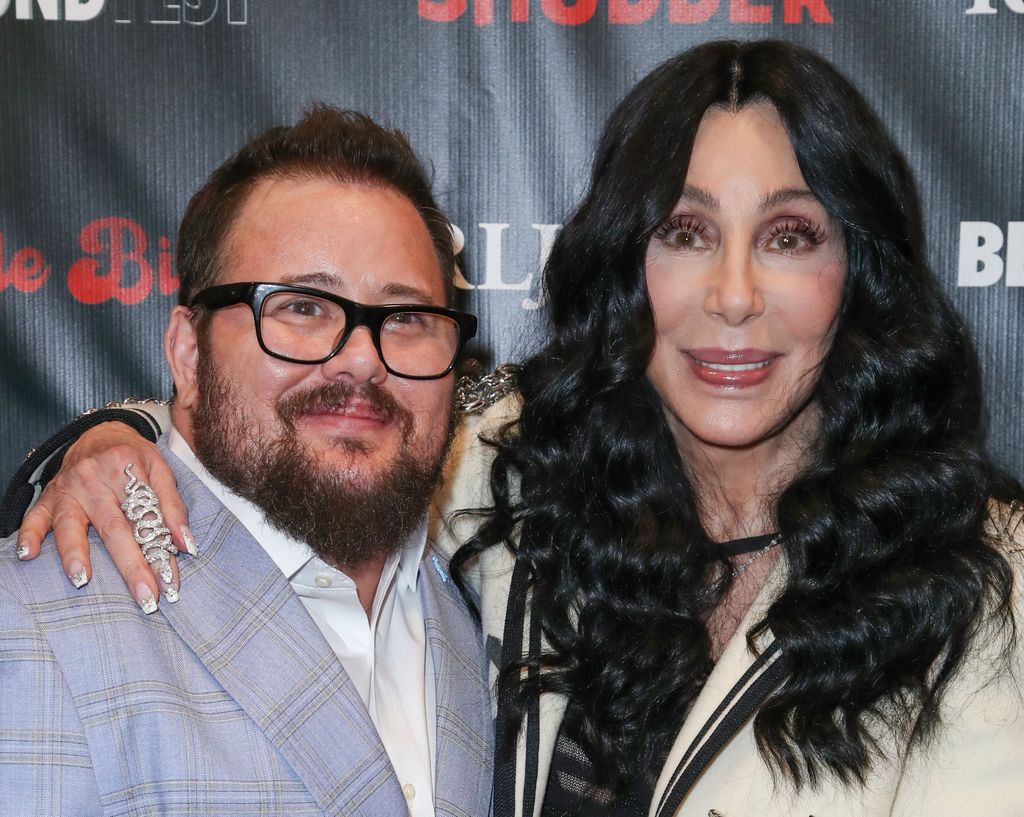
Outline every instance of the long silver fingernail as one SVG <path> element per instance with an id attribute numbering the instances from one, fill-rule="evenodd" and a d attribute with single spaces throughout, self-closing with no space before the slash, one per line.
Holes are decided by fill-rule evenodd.
<path id="1" fill-rule="evenodd" d="M 80 560 L 75 559 L 70 562 L 68 573 L 68 577 L 75 588 L 79 589 L 88 583 L 89 579 L 83 564 Z"/>
<path id="2" fill-rule="evenodd" d="M 186 546 L 186 550 L 191 557 L 198 557 L 198 551 L 195 539 L 189 527 L 183 526 L 181 530 L 183 539 Z"/>
<path id="3" fill-rule="evenodd" d="M 173 574 L 170 581 L 165 580 L 163 571 L 160 571 L 158 578 L 162 596 L 170 603 L 174 603 L 178 601 L 179 597 L 178 589 L 173 585 Z"/>
<path id="4" fill-rule="evenodd" d="M 16 553 L 19 560 L 27 560 L 30 551 L 28 545 L 20 542 L 16 549 Z"/>
<path id="5" fill-rule="evenodd" d="M 148 615 L 154 613 L 158 608 L 157 601 L 153 596 L 149 586 L 143 583 L 140 583 L 136 586 L 134 595 L 137 602 L 142 611 Z"/>

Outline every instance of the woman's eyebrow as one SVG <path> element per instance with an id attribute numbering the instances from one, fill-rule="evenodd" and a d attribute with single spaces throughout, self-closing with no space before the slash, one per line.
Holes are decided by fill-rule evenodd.
<path id="1" fill-rule="evenodd" d="M 705 189 L 688 184 L 685 184 L 680 197 L 680 201 L 687 199 L 693 201 L 709 210 L 716 211 L 720 210 L 720 202 L 714 195 Z"/>
<path id="2" fill-rule="evenodd" d="M 762 211 L 796 200 L 808 200 L 817 201 L 816 196 L 807 188 L 784 188 L 765 195 L 758 204 L 758 209 Z M 720 211 L 720 200 L 706 189 L 687 184 L 683 189 L 679 201 L 688 200 L 694 202 L 711 211 Z"/>
<path id="3" fill-rule="evenodd" d="M 809 199 L 813 201 L 817 201 L 816 197 L 809 189 L 803 188 L 788 188 L 775 191 L 765 196 L 759 204 L 759 209 L 762 211 L 767 210 L 773 207 L 796 200 Z"/>

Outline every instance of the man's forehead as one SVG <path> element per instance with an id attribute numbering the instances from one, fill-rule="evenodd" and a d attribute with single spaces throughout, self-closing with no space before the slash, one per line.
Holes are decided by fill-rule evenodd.
<path id="1" fill-rule="evenodd" d="M 333 291 L 358 301 L 445 303 L 445 288 L 439 263 L 429 231 L 415 206 L 401 193 L 388 186 L 347 183 L 328 178 L 303 176 L 265 179 L 257 183 L 241 205 L 224 245 L 222 273 L 224 281 L 259 280 L 294 283 Z"/>
<path id="2" fill-rule="evenodd" d="M 366 202 L 373 201 L 375 211 L 384 209 L 415 216 L 422 222 L 414 205 L 402 192 L 387 184 L 343 180 L 329 176 L 296 172 L 270 176 L 257 180 L 247 191 L 237 209 L 235 223 L 254 218 L 269 217 L 274 220 L 297 210 L 301 212 L 308 210 L 322 211 L 325 206 L 336 215 L 343 215 L 355 222 L 367 217 Z"/>
<path id="3" fill-rule="evenodd" d="M 315 271 L 283 275 L 280 280 L 281 283 L 291 284 L 338 292 L 351 287 L 353 282 L 331 272 L 323 271 Z M 380 284 L 379 289 L 382 295 L 387 296 L 396 303 L 429 303 L 433 295 L 429 291 L 407 282 L 397 281 L 387 281 Z"/>

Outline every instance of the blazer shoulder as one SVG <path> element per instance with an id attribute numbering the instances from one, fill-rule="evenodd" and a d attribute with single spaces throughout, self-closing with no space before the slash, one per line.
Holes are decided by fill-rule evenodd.
<path id="1" fill-rule="evenodd" d="M 1012 573 L 1013 588 L 1010 603 L 1015 626 L 1019 635 L 1024 627 L 1024 501 L 1001 502 L 994 500 L 989 502 L 986 532 L 990 541 L 1006 560 Z M 1024 671 L 1024 639 L 1017 637 L 1015 646 Z"/>
<path id="2" fill-rule="evenodd" d="M 1000 546 L 1008 556 L 1018 555 L 1017 562 L 1021 561 L 1020 554 L 1024 554 L 1024 502 L 1018 499 L 1008 503 L 995 500 L 990 500 L 988 507 L 988 519 L 986 523 L 986 531 L 990 538 Z"/>
<path id="3" fill-rule="evenodd" d="M 1024 505 L 1017 503 L 990 502 L 986 533 L 1006 559 L 1012 571 L 1011 619 L 989 613 L 982 619 L 962 662 L 942 694 L 941 720 L 937 732 L 910 752 L 891 813 L 903 817 L 954 817 L 975 812 L 996 817 L 1015 817 L 1020 814 L 1019 770 L 1024 763 L 1024 642 L 1020 637 L 1024 619 Z"/>
<path id="4" fill-rule="evenodd" d="M 461 437 L 464 445 L 475 445 L 499 436 L 506 426 L 518 420 L 522 407 L 522 399 L 518 392 L 511 391 L 492 404 L 478 411 L 461 413 L 456 438 L 457 442 Z"/>
<path id="5" fill-rule="evenodd" d="M 1024 503 L 990 501 L 985 527 L 988 540 L 1007 562 L 1010 572 L 1008 607 L 1005 612 L 997 607 L 997 597 L 994 593 L 984 601 L 984 611 L 976 622 L 969 647 L 952 686 L 954 690 L 958 687 L 973 695 L 993 683 L 992 690 L 1001 690 L 1005 700 L 1012 702 L 1024 728 L 1024 639 L 1020 638 L 1024 630 Z"/>
<path id="6" fill-rule="evenodd" d="M 488 476 L 498 442 L 507 428 L 518 420 L 521 409 L 521 397 L 513 392 L 478 414 L 463 414 L 457 430 L 446 479 L 477 483 Z"/>
<path id="7" fill-rule="evenodd" d="M 12 605 L 18 605 L 27 610 L 35 604 L 53 602 L 67 598 L 71 588 L 53 541 L 52 531 L 43 541 L 41 551 L 35 559 L 23 562 L 17 558 L 17 534 L 0 539 L 0 602 L 6 608 Z M 90 534 L 90 548 L 95 545 Z"/>
<path id="8" fill-rule="evenodd" d="M 439 535 L 439 531 L 450 526 L 462 512 L 491 507 L 490 474 L 496 450 L 495 443 L 504 428 L 518 417 L 520 401 L 517 394 L 506 397 L 478 414 L 465 414 L 461 416 L 445 468 L 442 484 L 434 497 L 431 510 L 435 523 L 433 531 L 440 546 L 450 554 L 453 550 L 449 536 Z M 468 535 L 475 526 L 468 529 L 461 525 L 459 535 Z"/>
<path id="9" fill-rule="evenodd" d="M 25 577 L 16 572 L 24 565 L 13 564 L 9 555 L 14 549 L 13 537 L 0 541 L 4 556 L 0 560 L 0 681 L 4 692 L 0 698 L 0 757 L 6 758 L 0 765 L 0 787 L 7 802 L 17 802 L 24 813 L 47 813 L 67 815 L 90 815 L 102 812 L 98 783 L 90 757 L 90 748 L 71 688 L 39 616 L 25 597 Z"/>

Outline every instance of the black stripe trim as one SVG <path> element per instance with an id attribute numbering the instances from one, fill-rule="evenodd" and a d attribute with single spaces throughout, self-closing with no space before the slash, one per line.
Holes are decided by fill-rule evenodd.
<path id="1" fill-rule="evenodd" d="M 497 707 L 493 793 L 493 817 L 514 817 L 516 793 L 516 742 L 511 732 L 510 714 L 512 706 L 511 690 L 500 687 Z M 526 590 L 529 568 L 525 560 L 517 559 L 513 570 L 505 619 L 499 672 L 522 658 L 523 632 L 526 604 Z"/>
<path id="2" fill-rule="evenodd" d="M 713 552 L 730 557 L 740 555 L 749 554 L 763 549 L 775 539 L 776 534 L 771 533 L 719 543 L 711 543 Z"/>
<path id="3" fill-rule="evenodd" d="M 531 696 L 527 720 L 526 765 L 524 779 L 523 806 L 522 813 L 523 817 L 532 817 L 536 798 L 539 760 L 540 725 L 540 694 Z M 541 630 L 538 616 L 531 611 L 530 626 L 530 654 L 536 656 L 540 654 L 541 644 Z M 529 670 L 529 677 L 535 681 L 540 673 L 538 667 L 532 666 Z"/>
<path id="4" fill-rule="evenodd" d="M 780 682 L 784 673 L 784 662 L 776 659 L 781 653 L 777 642 L 772 642 L 747 670 L 731 689 L 691 742 L 672 775 L 671 781 L 661 799 L 657 813 L 658 817 L 672 817 L 707 766 L 725 744 L 731 740 Z M 718 723 L 702 746 L 701 742 L 714 723 Z M 760 671 L 760 676 L 750 683 Z M 739 693 L 750 684 L 744 693 Z"/>

